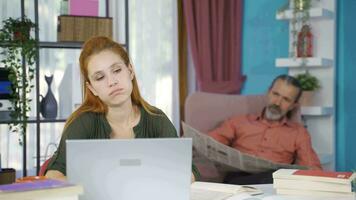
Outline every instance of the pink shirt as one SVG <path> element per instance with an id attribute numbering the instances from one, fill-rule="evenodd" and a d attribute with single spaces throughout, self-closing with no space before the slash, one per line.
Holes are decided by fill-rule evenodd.
<path id="1" fill-rule="evenodd" d="M 312 147 L 309 133 L 301 124 L 288 121 L 285 117 L 281 122 L 273 123 L 269 123 L 268 121 L 257 115 L 245 115 L 232 118 L 226 121 L 219 127 L 209 132 L 209 135 L 221 143 L 231 146 L 245 153 L 254 155 L 266 159 L 279 163 L 283 163 L 292 164 L 295 159 L 295 164 L 311 167 L 315 169 L 321 169 L 320 161 Z"/>

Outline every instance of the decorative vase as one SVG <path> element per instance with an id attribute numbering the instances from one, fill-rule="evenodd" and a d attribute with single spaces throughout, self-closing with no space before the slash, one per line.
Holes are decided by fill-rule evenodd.
<path id="1" fill-rule="evenodd" d="M 297 47 L 297 57 L 312 57 L 313 55 L 313 35 L 312 35 L 310 26 L 306 25 L 303 25 L 303 26 L 298 34 Z"/>
<path id="2" fill-rule="evenodd" d="M 46 118 L 52 118 L 52 119 L 57 117 L 57 113 L 58 107 L 57 102 L 51 89 L 51 84 L 53 79 L 53 75 L 49 76 L 45 76 L 45 79 L 48 86 L 48 90 L 46 95 L 44 98 L 41 94 L 42 99 L 40 103 L 40 111 L 43 117 Z"/>

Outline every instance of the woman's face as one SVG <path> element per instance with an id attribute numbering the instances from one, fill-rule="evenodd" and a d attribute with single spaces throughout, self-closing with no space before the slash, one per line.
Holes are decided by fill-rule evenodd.
<path id="1" fill-rule="evenodd" d="M 90 83 L 87 83 L 87 86 L 95 96 L 97 96 L 106 104 L 110 107 L 121 106 L 127 101 L 131 101 L 132 83 L 132 79 L 134 78 L 134 74 L 132 69 L 130 65 L 128 66 L 126 65 L 119 55 L 109 50 L 106 50 L 94 55 L 89 58 L 88 67 L 88 76 Z"/>

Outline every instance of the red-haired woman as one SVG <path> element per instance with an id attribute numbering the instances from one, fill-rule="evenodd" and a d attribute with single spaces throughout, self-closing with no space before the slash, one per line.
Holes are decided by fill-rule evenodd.
<path id="1" fill-rule="evenodd" d="M 64 130 L 59 147 L 49 163 L 47 169 L 46 176 L 50 178 L 61 179 L 65 179 L 66 171 L 66 153 L 65 140 L 70 139 L 117 139 L 140 138 L 177 137 L 177 132 L 173 125 L 164 113 L 160 110 L 150 105 L 141 97 L 133 68 L 126 50 L 119 44 L 106 37 L 94 37 L 85 42 L 79 59 L 81 72 L 83 79 L 84 100 L 82 104 L 68 119 L 65 125 Z M 192 171 L 196 172 L 195 167 Z"/>

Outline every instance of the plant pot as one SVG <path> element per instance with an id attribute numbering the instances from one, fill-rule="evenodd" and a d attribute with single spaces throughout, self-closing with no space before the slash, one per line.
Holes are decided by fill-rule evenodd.
<path id="1" fill-rule="evenodd" d="M 21 31 L 14 31 L 13 36 L 13 40 L 18 41 L 24 41 L 29 40 L 30 31 L 30 27 L 27 28 L 26 26 L 26 31 L 25 33 Z"/>
<path id="2" fill-rule="evenodd" d="M 313 104 L 313 97 L 315 92 L 313 91 L 303 91 L 302 95 L 299 101 L 301 106 L 312 106 Z"/>

